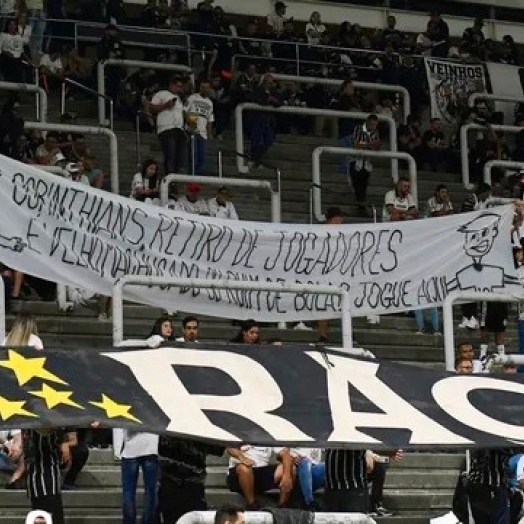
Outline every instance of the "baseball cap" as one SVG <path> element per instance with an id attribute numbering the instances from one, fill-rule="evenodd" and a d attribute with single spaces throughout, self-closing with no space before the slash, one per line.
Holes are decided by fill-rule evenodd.
<path id="1" fill-rule="evenodd" d="M 66 158 L 61 152 L 59 152 L 54 156 L 53 161 L 53 165 L 57 165 L 58 163 L 63 161 L 67 159 Z"/>
<path id="2" fill-rule="evenodd" d="M 337 217 L 344 217 L 345 215 L 341 209 L 340 207 L 329 207 L 325 215 L 327 221 L 328 220 Z"/>
<path id="3" fill-rule="evenodd" d="M 80 171 L 76 163 L 71 162 L 67 164 L 65 168 L 69 173 L 77 173 Z"/>
<path id="4" fill-rule="evenodd" d="M 283 8 L 287 8 L 287 6 L 284 2 L 280 1 L 277 1 L 275 4 L 275 9 Z"/>
<path id="5" fill-rule="evenodd" d="M 201 187 L 200 184 L 193 182 L 189 183 L 188 183 L 186 187 L 187 192 L 192 193 L 197 193 L 201 191 Z"/>

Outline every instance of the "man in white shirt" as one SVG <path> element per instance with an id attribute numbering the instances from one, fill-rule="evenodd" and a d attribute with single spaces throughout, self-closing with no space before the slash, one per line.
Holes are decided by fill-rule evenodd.
<path id="1" fill-rule="evenodd" d="M 194 343 L 198 342 L 199 328 L 199 322 L 197 318 L 193 316 L 185 316 L 182 322 L 182 337 L 176 338 L 175 342 L 187 342 Z"/>
<path id="2" fill-rule="evenodd" d="M 182 80 L 179 77 L 175 76 L 170 79 L 169 83 L 168 90 L 161 90 L 154 95 L 148 108 L 151 113 L 156 117 L 157 132 L 164 156 L 165 175 L 169 174 L 180 173 L 183 167 L 185 162 L 187 143 L 187 137 L 185 131 L 185 120 L 184 105 L 182 101 L 183 88 L 184 88 Z"/>
<path id="3" fill-rule="evenodd" d="M 209 97 L 211 90 L 211 83 L 207 80 L 201 80 L 200 85 L 199 92 L 191 95 L 187 100 L 185 110 L 187 114 L 187 120 L 189 129 L 193 136 L 192 140 L 193 146 L 191 157 L 192 170 L 193 174 L 200 175 L 204 174 L 207 151 L 207 142 L 211 134 L 211 130 L 214 120 L 213 103 Z"/>
<path id="4" fill-rule="evenodd" d="M 285 3 L 281 1 L 276 1 L 274 8 L 274 12 L 269 14 L 267 17 L 267 24 L 272 32 L 279 36 L 282 33 L 284 26 L 287 7 Z"/>
<path id="5" fill-rule="evenodd" d="M 285 507 L 293 487 L 294 474 L 293 469 L 293 459 L 288 448 L 257 447 L 245 444 L 237 448 L 226 448 L 230 457 L 227 484 L 230 491 L 241 493 L 246 501 L 246 510 L 259 510 L 256 500 L 256 495 L 278 488 L 280 492 L 278 507 Z M 269 464 L 273 453 L 277 454 L 278 464 Z"/>
<path id="6" fill-rule="evenodd" d="M 83 165 L 81 162 L 73 163 L 71 162 L 66 165 L 65 169 L 67 178 L 72 181 L 81 183 L 81 184 L 89 186 L 90 184 L 88 177 L 84 173 Z"/>
<path id="7" fill-rule="evenodd" d="M 383 221 L 403 221 L 417 218 L 419 213 L 414 199 L 410 192 L 411 183 L 409 178 L 405 176 L 401 176 L 397 183 L 397 187 L 386 193 L 383 212 Z"/>
<path id="8" fill-rule="evenodd" d="M 209 210 L 206 201 L 198 197 L 201 190 L 200 184 L 193 182 L 188 184 L 187 183 L 185 195 L 178 199 L 174 207 L 175 210 L 194 214 L 209 215 Z"/>
<path id="9" fill-rule="evenodd" d="M 208 206 L 210 216 L 217 218 L 236 220 L 239 218 L 234 205 L 230 200 L 230 194 L 228 189 L 224 186 L 220 186 L 215 197 L 208 200 L 207 204 Z"/>
<path id="10" fill-rule="evenodd" d="M 64 70 L 62 61 L 59 52 L 54 51 L 54 52 L 45 54 L 41 56 L 39 67 L 40 82 L 43 88 L 48 92 L 52 89 L 58 88 L 61 84 L 64 77 Z"/>

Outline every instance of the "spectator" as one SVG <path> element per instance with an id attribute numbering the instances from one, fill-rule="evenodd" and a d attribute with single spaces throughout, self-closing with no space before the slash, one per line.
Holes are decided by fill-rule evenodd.
<path id="1" fill-rule="evenodd" d="M 372 472 L 374 464 L 372 453 L 361 450 L 335 449 L 326 449 L 325 454 L 325 473 L 326 477 L 323 506 L 324 511 L 340 513 L 368 513 L 370 504 L 367 477 Z"/>
<path id="2" fill-rule="evenodd" d="M 235 506 L 223 505 L 216 511 L 214 519 L 214 524 L 245 524 L 244 511 L 239 507 Z"/>
<path id="3" fill-rule="evenodd" d="M 295 133 L 297 132 L 304 135 L 307 135 L 310 129 L 310 121 L 307 116 L 295 114 L 281 114 L 278 119 L 278 132 L 284 134 Z M 288 107 L 303 108 L 307 105 L 305 97 L 303 93 L 299 89 L 295 82 L 288 82 L 285 87 L 280 96 L 281 106 Z"/>
<path id="4" fill-rule="evenodd" d="M 403 221 L 418 218 L 419 212 L 417 208 L 417 205 L 410 191 L 411 185 L 410 179 L 406 176 L 400 176 L 395 189 L 390 190 L 385 196 L 383 215 L 383 221 Z"/>
<path id="5" fill-rule="evenodd" d="M 90 186 L 89 178 L 85 175 L 83 166 L 82 162 L 73 163 L 71 162 L 66 165 L 65 169 L 66 173 L 66 178 L 74 182 L 77 182 L 83 185 Z"/>
<path id="6" fill-rule="evenodd" d="M 6 313 L 11 311 L 11 305 L 13 286 L 13 281 L 15 272 L 8 267 L 1 263 L 0 264 L 0 276 L 2 279 L 4 287 L 4 299 Z"/>
<path id="7" fill-rule="evenodd" d="M 508 471 L 510 490 L 510 517 L 509 522 L 512 524 L 519 522 L 524 500 L 523 501 L 524 479 L 524 455 L 521 448 L 520 452 L 513 454 L 508 461 Z"/>
<path id="8" fill-rule="evenodd" d="M 81 161 L 84 168 L 84 173 L 87 177 L 91 186 L 102 190 L 105 180 L 105 176 L 102 170 L 96 167 L 96 155 L 88 151 L 84 157 L 81 157 Z"/>
<path id="9" fill-rule="evenodd" d="M 216 75 L 211 79 L 212 90 L 210 94 L 210 97 L 213 103 L 213 110 L 215 118 L 214 131 L 215 136 L 218 140 L 222 140 L 222 132 L 228 127 L 231 115 L 232 107 L 232 102 L 229 87 L 229 83 L 223 81 L 221 75 Z"/>
<path id="10" fill-rule="evenodd" d="M 187 146 L 187 138 L 184 129 L 184 105 L 182 101 L 183 90 L 184 88 L 182 80 L 176 76 L 170 78 L 168 90 L 162 90 L 155 94 L 149 106 L 149 110 L 156 118 L 158 139 L 161 145 L 164 157 L 164 161 L 165 175 L 169 174 L 180 173 L 185 161 L 185 153 Z"/>
<path id="11" fill-rule="evenodd" d="M 23 39 L 18 32 L 17 21 L 13 19 L 8 21 L 5 32 L 1 34 L 0 45 L 1 55 L 0 53 L 1 67 L 1 71 L 5 81 L 10 82 L 21 82 L 23 75 L 22 54 L 23 56 Z"/>
<path id="12" fill-rule="evenodd" d="M 473 364 L 471 360 L 471 359 L 464 357 L 457 357 L 455 360 L 455 372 L 458 374 L 472 374 L 473 372 Z"/>
<path id="13" fill-rule="evenodd" d="M 136 496 L 139 472 L 141 468 L 144 485 L 144 502 L 141 522 L 145 524 L 154 524 L 156 511 L 156 495 L 159 466 L 158 461 L 159 435 L 143 432 L 134 432 L 124 429 L 120 430 L 114 429 L 115 455 L 121 459 L 121 470 L 123 502 L 123 524 L 136 524 Z"/>
<path id="14" fill-rule="evenodd" d="M 75 430 L 76 432 L 76 445 L 70 446 L 71 458 L 68 470 L 63 477 L 62 486 L 62 490 L 67 491 L 76 490 L 77 488 L 76 482 L 79 475 L 87 462 L 89 455 L 89 449 L 87 445 L 86 438 L 88 429 L 83 428 L 79 428 Z M 92 427 L 98 427 L 98 423 L 93 423 Z"/>
<path id="15" fill-rule="evenodd" d="M 260 344 L 259 326 L 257 322 L 251 319 L 242 322 L 240 330 L 237 334 L 230 342 L 236 343 L 252 345 L 253 344 Z"/>
<path id="16" fill-rule="evenodd" d="M 44 346 L 42 341 L 38 335 L 38 331 L 36 323 L 33 317 L 29 313 L 21 312 L 17 316 L 9 332 L 2 345 L 4 346 L 8 345 L 12 347 L 22 346 L 27 346 L 32 347 L 37 350 L 43 350 Z"/>
<path id="17" fill-rule="evenodd" d="M 0 116 L 0 153 L 6 156 L 10 157 L 14 156 L 17 143 L 24 133 L 24 121 L 20 116 L 20 106 L 19 102 L 9 97 L 2 108 L 2 112 Z"/>
<path id="18" fill-rule="evenodd" d="M 35 57 L 43 52 L 43 46 L 44 34 L 46 26 L 46 13 L 44 9 L 44 0 L 26 0 L 26 5 L 29 11 L 28 13 L 31 25 L 30 54 L 31 57 Z"/>
<path id="19" fill-rule="evenodd" d="M 314 511 L 319 509 L 314 499 L 314 492 L 318 489 L 324 486 L 325 480 L 325 465 L 322 461 L 322 450 L 317 448 L 291 448 L 290 452 L 297 470 L 297 477 L 304 501 L 306 510 Z"/>
<path id="20" fill-rule="evenodd" d="M 322 24 L 321 19 L 320 12 L 314 11 L 311 15 L 308 23 L 305 30 L 306 34 L 307 41 L 309 45 L 316 46 L 320 44 L 322 35 L 326 32 L 326 28 L 324 24 Z"/>
<path id="21" fill-rule="evenodd" d="M 206 201 L 198 196 L 200 195 L 201 188 L 200 184 L 193 182 L 187 184 L 185 194 L 176 201 L 175 210 L 182 212 L 203 215 L 209 215 L 209 210 Z"/>
<path id="22" fill-rule="evenodd" d="M 432 171 L 437 172 L 439 165 L 446 162 L 447 160 L 446 154 L 448 150 L 442 130 L 442 122 L 440 118 L 432 118 L 430 121 L 430 128 L 423 134 L 422 141 L 422 150 L 423 154 L 422 159 L 422 164 L 429 164 Z"/>
<path id="23" fill-rule="evenodd" d="M 155 322 L 149 336 L 150 337 L 157 335 L 163 338 L 165 342 L 176 341 L 174 334 L 174 326 L 172 320 L 169 316 L 165 315 L 158 318 Z"/>
<path id="24" fill-rule="evenodd" d="M 262 57 L 264 53 L 263 41 L 262 40 L 263 36 L 260 34 L 256 20 L 248 20 L 245 32 L 241 32 L 242 39 L 239 41 L 238 45 L 240 53 L 246 57 L 240 59 L 237 65 L 237 69 L 241 70 L 241 71 L 246 69 L 253 63 L 253 59 L 250 57 Z M 260 61 L 255 61 L 255 66 L 260 65 Z"/>
<path id="25" fill-rule="evenodd" d="M 369 157 L 360 156 L 350 164 L 350 177 L 358 207 L 361 213 L 366 214 L 366 207 L 367 189 L 370 177 L 373 169 L 373 165 Z M 379 150 L 381 146 L 381 142 L 378 131 L 378 117 L 372 114 L 367 117 L 366 122 L 362 125 L 355 127 L 352 140 L 352 147 L 361 150 L 369 150 L 374 151 Z"/>
<path id="26" fill-rule="evenodd" d="M 73 46 L 69 46 L 67 53 L 66 62 L 64 66 L 64 73 L 68 78 L 92 88 L 96 89 L 90 70 L 89 64 L 87 60 L 79 55 L 78 50 Z M 75 91 L 74 86 L 68 85 L 66 95 L 70 99 Z"/>
<path id="27" fill-rule="evenodd" d="M 387 24 L 386 28 L 382 31 L 383 47 L 385 48 L 391 46 L 395 50 L 399 49 L 404 39 L 402 32 L 397 29 L 396 26 L 397 22 L 395 16 L 389 15 L 387 18 Z"/>
<path id="28" fill-rule="evenodd" d="M 280 490 L 278 506 L 283 508 L 287 505 L 293 486 L 293 459 L 288 449 L 282 447 L 280 451 L 274 450 L 279 459 L 278 465 L 270 464 L 270 459 L 274 449 L 267 447 L 256 447 L 246 444 L 236 448 L 226 448 L 230 457 L 227 484 L 230 491 L 241 493 L 245 501 L 247 510 L 256 511 L 260 509 L 255 496 L 276 488 Z"/>
<path id="29" fill-rule="evenodd" d="M 0 432 L 0 472 L 7 472 L 11 474 L 10 481 L 6 484 L 6 489 L 16 488 L 18 487 L 17 482 L 21 479 L 24 470 L 21 445 L 21 430 L 4 430 Z"/>
<path id="30" fill-rule="evenodd" d="M 230 199 L 229 189 L 224 186 L 220 186 L 215 197 L 208 200 L 207 204 L 209 211 L 211 217 L 226 219 L 237 220 L 239 218 L 234 205 Z"/>
<path id="31" fill-rule="evenodd" d="M 25 58 L 29 61 L 33 58 L 32 57 L 29 45 L 30 44 L 32 28 L 31 25 L 28 25 L 27 12 L 21 10 L 18 15 L 17 20 L 18 33 L 22 39 L 23 49 L 23 54 Z M 31 78 L 31 83 L 33 80 Z"/>
<path id="32" fill-rule="evenodd" d="M 430 15 L 430 20 L 428 23 L 427 33 L 432 43 L 432 50 L 431 55 L 434 57 L 447 58 L 449 51 L 449 29 L 448 25 L 441 17 L 440 13 L 434 10 Z"/>
<path id="33" fill-rule="evenodd" d="M 204 511 L 208 509 L 205 497 L 205 486 L 207 473 L 206 468 L 206 459 L 207 455 L 222 456 L 224 451 L 223 447 L 203 443 L 198 441 L 186 440 L 175 437 L 161 436 L 159 442 L 160 473 L 158 494 L 159 502 L 159 509 L 163 524 L 176 524 L 182 515 L 192 511 Z"/>
<path id="34" fill-rule="evenodd" d="M 271 32 L 277 36 L 283 31 L 286 18 L 285 18 L 287 7 L 285 3 L 281 1 L 277 1 L 274 6 L 274 11 L 267 16 L 267 24 L 270 32 Z"/>
<path id="35" fill-rule="evenodd" d="M 447 186 L 443 184 L 438 184 L 435 189 L 434 195 L 428 200 L 426 208 L 426 217 L 437 217 L 446 216 L 454 213 L 453 204 L 452 204 Z"/>
<path id="36" fill-rule="evenodd" d="M 401 82 L 401 71 L 398 58 L 394 53 L 394 48 L 392 44 L 386 45 L 384 54 L 380 57 L 379 61 L 381 70 L 381 77 L 382 83 L 389 85 L 399 85 Z"/>
<path id="37" fill-rule="evenodd" d="M 50 53 L 43 54 L 40 60 L 39 69 L 40 86 L 44 88 L 48 94 L 52 91 L 58 91 L 60 88 L 64 78 L 65 74 L 60 54 L 55 45 L 51 49 Z"/>
<path id="38" fill-rule="evenodd" d="M 207 152 L 207 144 L 212 131 L 212 127 L 214 120 L 213 103 L 210 98 L 211 88 L 210 81 L 205 79 L 200 81 L 199 92 L 192 95 L 187 99 L 185 110 L 187 114 L 187 119 L 189 130 L 193 135 L 193 148 L 191 157 L 192 173 L 198 175 L 203 175 L 205 171 L 205 167 Z"/>
<path id="39" fill-rule="evenodd" d="M 145 6 L 142 11 L 141 18 L 142 24 L 146 27 L 155 28 L 159 28 L 162 26 L 161 19 L 161 13 L 156 0 L 147 0 L 147 4 Z"/>
<path id="40" fill-rule="evenodd" d="M 420 309 L 414 310 L 414 314 L 417 328 L 416 335 L 422 335 L 428 333 L 433 333 L 434 336 L 442 336 L 440 329 L 440 325 L 439 312 L 437 308 L 429 308 L 429 315 L 431 327 L 431 331 L 429 331 L 425 324 L 425 314 L 424 310 Z"/>
<path id="41" fill-rule="evenodd" d="M 483 32 L 484 20 L 480 17 L 476 17 L 473 26 L 466 29 L 465 30 L 462 36 L 462 44 L 464 44 L 470 52 L 470 53 L 478 58 L 482 58 L 484 53 L 485 44 L 486 40 Z"/>
<path id="42" fill-rule="evenodd" d="M 48 131 L 46 137 L 44 141 L 36 150 L 36 162 L 41 165 L 52 165 L 55 157 L 60 151 L 58 144 L 58 132 Z"/>
<path id="43" fill-rule="evenodd" d="M 418 165 L 421 160 L 422 138 L 420 128 L 420 119 L 414 115 L 409 115 L 407 118 L 407 124 L 399 126 L 398 133 L 398 143 L 399 151 L 405 152 L 413 156 Z"/>
<path id="44" fill-rule="evenodd" d="M 272 55 L 276 62 L 275 69 L 282 72 L 296 72 L 296 63 L 300 52 L 297 48 L 296 44 L 302 41 L 301 40 L 295 31 L 293 19 L 285 20 L 283 29 L 276 38 L 277 42 L 272 45 L 271 49 Z"/>
<path id="45" fill-rule="evenodd" d="M 182 322 L 182 337 L 176 338 L 176 342 L 182 342 L 197 343 L 199 334 L 199 322 L 197 318 L 193 316 L 185 316 Z"/>
<path id="46" fill-rule="evenodd" d="M 415 48 L 417 53 L 426 56 L 431 56 L 433 43 L 431 39 L 431 35 L 435 34 L 436 28 L 436 24 L 431 21 L 428 24 L 426 31 L 422 32 L 417 35 L 416 44 Z"/>
<path id="47" fill-rule="evenodd" d="M 471 361 L 473 366 L 472 371 L 474 373 L 483 373 L 483 361 L 474 358 L 474 352 L 473 345 L 467 341 L 462 341 L 457 346 L 457 355 L 458 357 L 467 359 Z"/>
<path id="48" fill-rule="evenodd" d="M 514 65 L 519 65 L 520 63 L 519 54 L 517 46 L 512 36 L 510 35 L 505 35 L 502 40 L 502 53 L 501 62 L 504 63 Z"/>
<path id="49" fill-rule="evenodd" d="M 69 162 L 77 162 L 91 153 L 87 146 L 86 140 L 83 134 L 78 133 L 71 136 L 72 140 L 71 145 L 66 152 L 66 156 Z"/>
<path id="50" fill-rule="evenodd" d="M 480 337 L 481 341 L 480 348 L 480 360 L 486 359 L 489 346 L 489 337 L 490 333 L 494 333 L 494 339 L 498 355 L 505 355 L 505 334 L 508 318 L 508 307 L 507 303 L 497 302 L 481 302 L 480 325 Z"/>
<path id="51" fill-rule="evenodd" d="M 259 82 L 259 77 L 257 73 L 257 69 L 255 64 L 251 63 L 243 73 L 241 73 L 232 88 L 232 96 L 235 105 L 253 99 L 253 93 Z"/>
<path id="52" fill-rule="evenodd" d="M 383 493 L 386 477 L 386 475 L 390 459 L 396 462 L 402 460 L 403 454 L 401 450 L 398 450 L 386 456 L 380 455 L 372 452 L 373 462 L 373 466 L 372 470 L 368 475 L 368 482 L 371 482 L 370 501 L 370 508 L 368 515 L 373 518 L 393 517 L 393 513 L 384 507 L 383 502 Z"/>
<path id="53" fill-rule="evenodd" d="M 258 167 L 263 157 L 267 152 L 273 143 L 275 138 L 276 120 L 273 114 L 265 112 L 261 113 L 251 112 L 249 125 L 249 131 L 251 147 L 251 157 L 254 167 Z M 264 74 L 261 80 L 259 87 L 253 91 L 253 102 L 263 106 L 269 106 L 278 107 L 280 104 L 276 91 L 273 76 L 270 74 Z"/>

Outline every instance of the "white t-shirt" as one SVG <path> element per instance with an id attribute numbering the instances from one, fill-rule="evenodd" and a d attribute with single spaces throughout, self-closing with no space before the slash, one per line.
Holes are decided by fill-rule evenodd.
<path id="1" fill-rule="evenodd" d="M 279 33 L 283 31 L 285 19 L 284 17 L 279 15 L 275 12 L 273 12 L 267 16 L 267 23 L 275 32 Z"/>
<path id="2" fill-rule="evenodd" d="M 136 200 L 137 196 L 137 189 L 150 189 L 149 185 L 150 181 L 149 177 L 145 177 L 139 172 L 133 176 L 131 188 L 131 192 L 130 197 Z"/>
<path id="3" fill-rule="evenodd" d="M 1 53 L 7 52 L 11 54 L 15 58 L 20 58 L 23 52 L 23 47 L 24 43 L 22 37 L 18 34 L 13 35 L 6 33 L 2 33 L 1 38 Z"/>
<path id="4" fill-rule="evenodd" d="M 184 194 L 183 196 L 178 199 L 174 207 L 174 210 L 188 213 L 197 214 L 209 215 L 209 210 L 206 201 L 202 199 L 198 199 L 194 202 L 190 202 Z"/>
<path id="5" fill-rule="evenodd" d="M 49 54 L 43 54 L 40 60 L 40 67 L 45 67 L 54 74 L 56 74 L 63 69 L 63 65 L 60 57 L 58 57 L 54 60 L 52 60 Z"/>
<path id="6" fill-rule="evenodd" d="M 524 479 L 524 455 L 522 456 L 521 456 L 517 463 L 516 470 L 516 478 L 517 482 L 519 482 Z"/>
<path id="7" fill-rule="evenodd" d="M 290 453 L 292 457 L 300 456 L 308 458 L 314 463 L 318 463 L 322 461 L 322 449 L 318 448 L 290 448 Z"/>
<path id="8" fill-rule="evenodd" d="M 0 12 L 2 15 L 15 13 L 16 9 L 16 1 L 14 0 L 0 0 Z"/>
<path id="9" fill-rule="evenodd" d="M 65 177 L 66 179 L 85 185 L 90 186 L 90 182 L 88 176 L 82 173 L 79 177 L 77 174 L 75 178 L 72 174 L 68 173 Z"/>
<path id="10" fill-rule="evenodd" d="M 190 96 L 186 102 L 185 111 L 190 115 L 197 116 L 197 126 L 196 130 L 202 138 L 207 139 L 208 137 L 207 129 L 208 123 L 213 123 L 214 121 L 213 104 L 211 100 L 202 96 L 198 93 L 197 93 Z"/>
<path id="11" fill-rule="evenodd" d="M 254 466 L 255 468 L 267 466 L 271 458 L 274 448 L 270 447 L 257 447 L 249 445 L 244 445 L 240 447 L 240 450 L 243 454 L 254 462 Z M 229 468 L 233 468 L 241 462 L 233 457 L 230 457 L 229 464 Z"/>
<path id="12" fill-rule="evenodd" d="M 326 27 L 322 24 L 316 25 L 310 22 L 306 26 L 306 35 L 309 45 L 318 45 L 320 42 L 320 36 L 326 31 Z M 314 30 L 314 33 L 310 35 L 309 32 Z"/>
<path id="13" fill-rule="evenodd" d="M 208 200 L 207 204 L 210 216 L 212 217 L 225 219 L 238 220 L 238 216 L 234 205 L 231 201 L 227 201 L 225 206 L 220 206 L 217 202 L 216 198 L 212 198 Z"/>
<path id="14" fill-rule="evenodd" d="M 159 134 L 165 131 L 173 129 L 184 129 L 184 107 L 182 102 L 178 96 L 167 90 L 161 90 L 154 95 L 151 101 L 151 105 L 158 105 L 163 104 L 173 99 L 177 100 L 172 108 L 166 109 L 157 114 L 156 118 L 157 128 L 157 133 Z"/>
<path id="15" fill-rule="evenodd" d="M 27 346 L 32 347 L 33 347 L 37 350 L 43 350 L 44 346 L 42 340 L 37 336 L 33 334 L 31 334 L 28 341 Z M 5 346 L 7 341 L 7 336 L 4 340 L 2 345 Z"/>
<path id="16" fill-rule="evenodd" d="M 26 25 L 25 27 L 19 27 L 18 29 L 18 33 L 21 37 L 24 45 L 29 45 L 32 33 L 32 29 L 30 25 Z"/>
<path id="17" fill-rule="evenodd" d="M 141 457 L 152 455 L 158 455 L 158 448 L 159 436 L 155 434 L 143 432 L 134 432 L 124 429 L 113 429 L 113 444 L 116 456 L 126 459 Z"/>
<path id="18" fill-rule="evenodd" d="M 385 194 L 385 199 L 383 213 L 383 221 L 390 221 L 390 216 L 386 206 L 393 205 L 394 209 L 406 211 L 412 207 L 416 207 L 416 203 L 412 195 L 408 194 L 405 198 L 400 198 L 397 194 L 396 190 L 394 189 Z"/>

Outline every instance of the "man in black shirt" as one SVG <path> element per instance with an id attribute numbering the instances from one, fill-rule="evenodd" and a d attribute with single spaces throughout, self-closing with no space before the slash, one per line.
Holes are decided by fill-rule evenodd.
<path id="1" fill-rule="evenodd" d="M 430 20 L 428 23 L 427 32 L 432 44 L 432 48 L 431 55 L 434 57 L 447 58 L 449 51 L 449 26 L 441 17 L 439 12 L 433 11 L 430 15 Z"/>
<path id="2" fill-rule="evenodd" d="M 355 512 L 367 514 L 369 510 L 369 496 L 367 475 L 373 470 L 373 453 L 362 450 L 327 449 L 325 455 L 325 478 L 324 509 L 328 512 Z"/>
<path id="3" fill-rule="evenodd" d="M 469 474 L 467 491 L 472 514 L 475 524 L 509 524 L 509 472 L 508 461 L 512 454 L 510 449 L 479 449 L 471 452 L 471 462 Z"/>
<path id="4" fill-rule="evenodd" d="M 222 456 L 224 448 L 189 440 L 184 440 L 173 437 L 161 436 L 159 442 L 160 478 L 158 505 L 164 524 L 175 524 L 183 514 L 193 511 L 205 511 L 208 507 L 205 499 L 206 459 L 207 455 Z"/>
<path id="5" fill-rule="evenodd" d="M 423 135 L 422 139 L 423 155 L 423 163 L 427 163 L 434 172 L 438 171 L 439 164 L 445 163 L 447 159 L 448 147 L 445 142 L 445 138 L 442 129 L 442 123 L 440 118 L 432 118 L 430 122 L 430 127 Z"/>
<path id="6" fill-rule="evenodd" d="M 54 524 L 65 524 L 61 492 L 60 464 L 69 464 L 71 460 L 71 453 L 70 448 L 77 444 L 75 431 L 65 429 L 53 428 L 55 429 L 23 430 L 23 449 L 27 478 L 27 487 L 32 509 L 46 511 L 52 515 Z"/>

